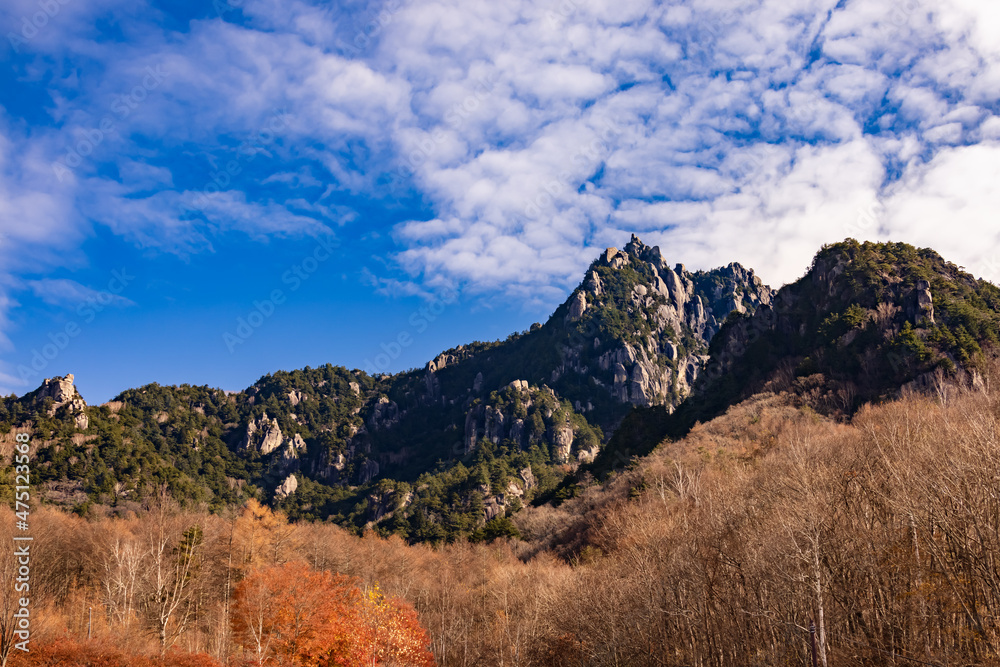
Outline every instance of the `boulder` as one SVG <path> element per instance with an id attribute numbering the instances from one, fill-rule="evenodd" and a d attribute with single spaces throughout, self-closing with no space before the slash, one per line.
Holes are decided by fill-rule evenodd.
<path id="1" fill-rule="evenodd" d="M 294 474 L 292 474 L 287 476 L 277 488 L 275 492 L 275 497 L 278 499 L 282 499 L 287 497 L 294 493 L 297 489 L 298 485 L 297 479 Z"/>
<path id="2" fill-rule="evenodd" d="M 574 433 L 571 425 L 568 420 L 564 423 L 556 426 L 554 430 L 553 439 L 553 449 L 554 457 L 557 462 L 564 463 L 569 461 L 574 437 Z"/>
<path id="3" fill-rule="evenodd" d="M 926 318 L 929 323 L 933 324 L 935 321 L 934 314 L 933 299 L 930 288 L 930 283 L 925 280 L 919 280 L 916 288 L 917 308 L 917 324 L 922 319 Z"/>
<path id="4" fill-rule="evenodd" d="M 579 321 L 587 308 L 587 302 L 585 293 L 582 291 L 578 291 L 571 300 L 569 307 L 568 320 L 572 322 Z"/>

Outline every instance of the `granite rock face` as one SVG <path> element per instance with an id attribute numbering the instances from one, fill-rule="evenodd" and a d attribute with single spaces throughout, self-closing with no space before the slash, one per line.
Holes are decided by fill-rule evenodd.
<path id="1" fill-rule="evenodd" d="M 262 462 L 255 484 L 274 489 L 276 499 L 289 498 L 306 479 L 342 487 L 365 486 L 383 476 L 388 480 L 423 474 L 428 461 L 450 466 L 482 446 L 504 457 L 530 451 L 567 470 L 593 460 L 632 406 L 663 406 L 670 410 L 689 393 L 702 369 L 709 343 L 731 311 L 747 315 L 771 301 L 771 292 L 751 272 L 735 264 L 708 272 L 689 272 L 681 265 L 668 263 L 662 252 L 633 237 L 622 249 L 608 248 L 583 272 L 581 282 L 547 320 L 497 341 L 476 341 L 441 352 L 421 368 L 394 374 L 374 373 L 329 366 L 267 375 L 243 392 L 228 393 L 209 416 L 220 421 L 221 440 L 239 456 Z M 46 380 L 36 394 L 54 411 L 66 412 L 78 429 L 87 429 L 90 419 L 70 376 Z M 500 516 L 535 483 L 530 467 L 511 483 L 486 489 L 487 515 Z M 204 407 L 190 399 L 157 405 L 149 418 L 163 425 L 188 408 L 205 416 Z M 407 504 L 381 495 L 372 502 L 374 522 Z M 411 325 L 425 326 L 434 320 L 421 314 Z"/>
<path id="2" fill-rule="evenodd" d="M 283 440 L 283 436 L 277 419 L 267 417 L 266 411 L 260 419 L 251 418 L 248 422 L 244 436 L 241 442 L 241 448 L 245 450 L 255 450 L 264 456 L 278 449 Z"/>
<path id="3" fill-rule="evenodd" d="M 266 411 L 260 419 L 251 418 L 248 422 L 242 439 L 240 443 L 240 448 L 245 451 L 254 451 L 264 456 L 276 453 L 272 465 L 281 471 L 288 472 L 299 467 L 299 459 L 305 455 L 307 448 L 305 441 L 299 433 L 288 436 L 283 434 L 277 419 L 268 417 Z"/>
<path id="4" fill-rule="evenodd" d="M 925 280 L 921 280 L 917 282 L 916 290 L 917 310 L 917 318 L 926 318 L 929 323 L 935 324 L 933 300 L 929 282 Z"/>
<path id="5" fill-rule="evenodd" d="M 298 481 L 295 475 L 291 474 L 286 477 L 276 489 L 275 496 L 278 499 L 283 499 L 293 494 L 298 489 Z"/>
<path id="6" fill-rule="evenodd" d="M 48 415 L 53 417 L 60 408 L 66 407 L 73 420 L 76 427 L 81 430 L 86 430 L 89 425 L 89 418 L 86 412 L 86 403 L 74 385 L 74 374 L 68 374 L 63 377 L 56 377 L 45 379 L 37 391 L 35 397 L 37 403 L 51 398 L 53 402 L 48 411 Z"/>
<path id="7" fill-rule="evenodd" d="M 63 377 L 55 377 L 44 380 L 37 394 L 37 400 L 43 400 L 50 397 L 59 406 L 65 405 L 77 398 L 77 391 L 74 385 L 74 374 L 69 374 Z"/>
<path id="8" fill-rule="evenodd" d="M 573 375 L 589 376 L 591 385 L 604 388 L 616 402 L 645 407 L 663 405 L 671 409 L 690 394 L 708 358 L 708 345 L 731 313 L 750 314 L 771 304 L 774 293 L 751 271 L 736 263 L 706 272 L 690 272 L 681 264 L 670 265 L 658 247 L 650 247 L 634 236 L 623 249 L 608 248 L 589 269 L 583 282 L 564 304 L 566 327 L 575 327 L 579 341 L 561 349 L 562 363 L 551 371 L 550 378 L 553 383 Z M 624 322 L 619 331 L 607 331 L 607 322 Z"/>

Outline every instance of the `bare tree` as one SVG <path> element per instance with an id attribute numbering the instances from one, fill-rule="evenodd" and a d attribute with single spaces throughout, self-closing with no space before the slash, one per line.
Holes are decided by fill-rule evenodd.
<path id="1" fill-rule="evenodd" d="M 186 522 L 178 512 L 167 490 L 162 487 L 151 513 L 149 529 L 145 537 L 146 557 L 149 562 L 148 588 L 145 604 L 147 616 L 156 633 L 162 655 L 185 630 L 192 614 L 192 584 L 198 574 L 203 537 L 202 528 L 196 524 L 183 528 Z"/>

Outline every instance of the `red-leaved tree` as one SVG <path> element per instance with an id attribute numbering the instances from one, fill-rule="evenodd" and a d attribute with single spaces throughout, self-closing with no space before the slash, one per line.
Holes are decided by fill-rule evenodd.
<path id="1" fill-rule="evenodd" d="M 292 665 L 304 667 L 363 667 L 377 665 L 388 667 L 434 667 L 434 659 L 428 648 L 429 640 L 412 607 L 403 600 L 383 597 L 376 586 L 363 595 L 354 580 L 344 576 L 313 570 L 303 562 L 294 562 L 254 570 L 237 587 L 234 594 L 233 615 L 234 636 L 253 665 Z"/>

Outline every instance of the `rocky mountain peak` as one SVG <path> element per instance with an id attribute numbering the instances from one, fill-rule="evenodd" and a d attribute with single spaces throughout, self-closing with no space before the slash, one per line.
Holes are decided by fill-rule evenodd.
<path id="1" fill-rule="evenodd" d="M 52 398 L 54 402 L 60 406 L 70 402 L 77 398 L 78 392 L 74 385 L 74 374 L 68 374 L 63 377 L 56 377 L 45 379 L 39 389 L 36 398 L 40 400 L 47 398 Z"/>
<path id="2" fill-rule="evenodd" d="M 849 413 L 864 402 L 893 395 L 902 386 L 931 382 L 935 374 L 962 374 L 982 353 L 982 344 L 993 345 L 1000 335 L 1000 289 L 968 274 L 930 249 L 921 249 L 902 243 L 861 243 L 851 239 L 824 247 L 816 256 L 808 273 L 800 280 L 782 288 L 766 306 L 726 327 L 712 344 L 712 373 L 702 393 L 720 396 L 719 407 L 732 402 L 709 384 L 743 387 L 741 396 L 755 387 L 787 388 L 788 376 L 814 379 L 816 397 L 811 399 L 821 411 Z"/>
<path id="3" fill-rule="evenodd" d="M 752 271 L 735 263 L 710 271 L 689 272 L 682 264 L 670 264 L 658 246 L 649 246 L 634 234 L 623 249 L 608 248 L 592 264 L 582 283 L 565 304 L 563 326 L 587 332 L 586 342 L 580 342 L 567 350 L 564 363 L 552 372 L 551 382 L 556 382 L 568 372 L 590 374 L 598 384 L 606 387 L 615 401 L 638 406 L 665 405 L 672 408 L 689 393 L 707 358 L 708 345 L 731 312 L 746 314 L 771 303 L 774 293 Z"/>
<path id="4" fill-rule="evenodd" d="M 74 385 L 74 374 L 68 374 L 64 376 L 45 379 L 35 394 L 35 400 L 40 402 L 51 398 L 53 402 L 48 411 L 48 416 L 53 416 L 61 407 L 68 406 L 69 411 L 73 416 L 76 427 L 84 431 L 89 425 L 89 419 L 86 413 L 86 403 Z"/>

